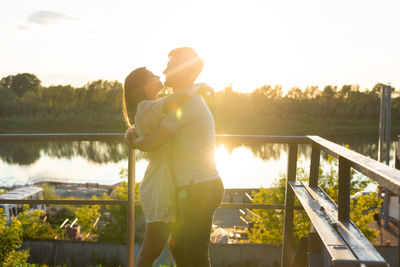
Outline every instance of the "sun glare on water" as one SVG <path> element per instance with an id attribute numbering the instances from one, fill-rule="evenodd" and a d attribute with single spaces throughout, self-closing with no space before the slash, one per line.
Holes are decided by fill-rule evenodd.
<path id="1" fill-rule="evenodd" d="M 223 144 L 222 144 L 217 147 L 216 146 L 215 157 L 217 168 L 226 188 L 250 188 L 269 187 L 274 180 L 279 176 L 280 172 L 285 169 L 286 161 L 284 154 L 282 159 L 273 160 L 273 159 L 264 160 L 258 157 L 248 148 L 243 146 L 235 148 L 230 154 Z"/>

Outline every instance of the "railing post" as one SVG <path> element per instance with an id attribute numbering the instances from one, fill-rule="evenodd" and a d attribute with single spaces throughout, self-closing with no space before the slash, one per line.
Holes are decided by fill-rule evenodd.
<path id="1" fill-rule="evenodd" d="M 339 157 L 339 168 L 338 203 L 338 219 L 341 221 L 349 221 L 350 217 L 350 181 L 351 177 L 350 170 L 350 164 L 348 160 L 340 156 Z"/>
<path id="2" fill-rule="evenodd" d="M 128 211 L 128 230 L 127 245 L 128 267 L 134 267 L 135 238 L 135 150 L 129 148 L 128 171 L 128 207 L 127 205 Z"/>
<path id="3" fill-rule="evenodd" d="M 282 250 L 281 265 L 283 267 L 288 267 L 291 265 L 291 261 L 292 257 L 291 254 L 293 246 L 292 239 L 293 228 L 294 198 L 294 193 L 289 184 L 289 181 L 296 181 L 297 160 L 297 156 L 298 144 L 290 144 L 289 147 L 288 158 L 287 173 L 287 177 L 285 199 L 285 211 L 284 215 L 283 238 Z"/>
<path id="4" fill-rule="evenodd" d="M 320 152 L 321 150 L 319 145 L 315 143 L 313 143 L 312 148 L 311 160 L 310 167 L 310 174 L 309 185 L 310 187 L 314 187 L 318 186 L 319 173 L 320 159 Z"/>
<path id="5" fill-rule="evenodd" d="M 397 141 L 395 143 L 395 164 L 394 164 L 396 169 L 400 169 L 400 135 L 397 136 Z"/>
<path id="6" fill-rule="evenodd" d="M 398 246 L 398 250 L 397 254 L 398 252 L 397 258 L 398 256 L 397 266 L 400 266 L 400 231 L 398 231 L 397 238 L 398 243 L 397 248 Z M 400 211 L 400 196 L 398 196 L 398 201 L 399 213 Z M 399 214 L 400 216 L 400 213 Z"/>

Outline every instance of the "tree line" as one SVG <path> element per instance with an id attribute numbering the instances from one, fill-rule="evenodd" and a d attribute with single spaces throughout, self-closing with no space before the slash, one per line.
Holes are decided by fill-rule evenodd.
<path id="1" fill-rule="evenodd" d="M 292 87 L 285 95 L 281 86 L 265 85 L 254 90 L 250 93 L 240 93 L 233 91 L 231 86 L 217 92 L 214 98 L 205 99 L 215 117 L 217 133 L 226 133 L 279 134 L 297 133 L 308 134 L 310 130 L 315 129 L 358 128 L 363 128 L 367 125 L 376 124 L 379 118 L 380 93 L 382 85 L 378 83 L 370 90 L 361 90 L 358 85 L 350 84 L 339 87 L 332 85 L 327 85 L 321 89 L 316 86 L 310 86 L 302 90 L 297 87 Z M 68 85 L 42 86 L 40 80 L 33 74 L 25 73 L 3 77 L 0 81 L 0 125 L 2 118 L 13 118 L 12 123 L 22 117 L 46 118 L 40 127 L 66 122 L 70 123 L 70 128 L 83 130 L 93 124 L 98 131 L 120 131 L 125 128 L 121 108 L 123 86 L 120 82 L 103 80 L 92 81 L 81 87 L 75 87 Z M 399 91 L 392 90 L 392 120 L 396 122 L 400 121 L 400 102 Z M 57 120 L 52 119 L 57 116 Z M 64 114 L 73 114 L 68 116 Z"/>

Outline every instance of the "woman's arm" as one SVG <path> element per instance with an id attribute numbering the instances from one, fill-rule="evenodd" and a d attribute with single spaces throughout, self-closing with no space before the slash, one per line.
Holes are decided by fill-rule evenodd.
<path id="1" fill-rule="evenodd" d="M 174 132 L 163 126 L 159 126 L 153 134 L 149 136 L 138 137 L 135 132 L 134 128 L 128 129 L 125 135 L 125 140 L 128 146 L 132 149 L 138 149 L 145 152 L 149 152 L 154 151 L 161 147 L 173 134 Z"/>
<path id="2" fill-rule="evenodd" d="M 171 110 L 173 111 L 177 109 L 178 108 L 180 104 L 182 104 L 188 100 L 195 94 L 199 92 L 213 92 L 213 89 L 207 85 L 203 83 L 199 83 L 201 84 L 196 84 L 191 87 L 178 92 L 171 95 L 165 98 L 163 104 L 163 112 L 166 112 Z"/>

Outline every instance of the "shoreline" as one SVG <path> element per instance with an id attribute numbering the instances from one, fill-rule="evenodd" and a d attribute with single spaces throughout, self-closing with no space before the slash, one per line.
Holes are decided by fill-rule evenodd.
<path id="1" fill-rule="evenodd" d="M 216 134 L 234 134 L 265 135 L 318 135 L 322 136 L 339 135 L 353 135 L 357 134 L 368 135 L 376 134 L 378 137 L 379 129 L 379 120 L 343 120 L 333 119 L 329 120 L 317 119 L 310 119 L 309 121 L 291 120 L 275 120 L 267 118 L 263 119 L 257 118 L 253 120 L 237 120 L 233 121 L 217 116 L 215 120 L 216 130 Z M 119 133 L 124 133 L 127 127 L 124 123 L 122 117 L 111 114 L 91 114 L 87 117 L 82 117 L 72 113 L 56 115 L 48 114 L 45 116 L 21 116 L 0 117 L 0 134 L 58 133 Z M 392 137 L 400 134 L 400 122 L 392 121 L 391 133 Z"/>

